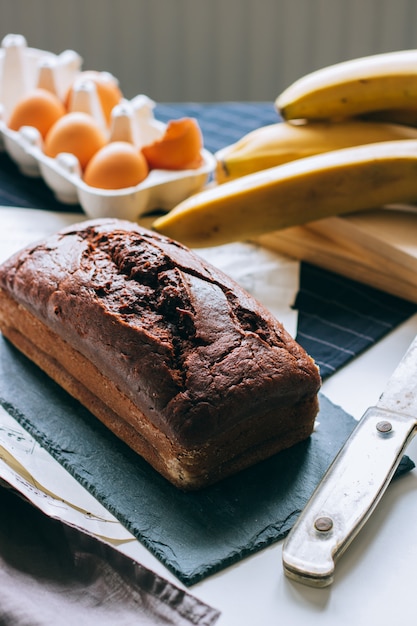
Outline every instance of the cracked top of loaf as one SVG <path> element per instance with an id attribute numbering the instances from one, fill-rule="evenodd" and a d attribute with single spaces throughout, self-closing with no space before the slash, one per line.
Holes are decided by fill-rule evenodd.
<path id="1" fill-rule="evenodd" d="M 183 445 L 195 445 L 243 420 L 252 419 L 282 406 L 292 406 L 316 395 L 321 383 L 318 369 L 314 362 L 273 316 L 229 277 L 180 244 L 130 222 L 106 219 L 88 221 L 66 228 L 57 234 L 14 255 L 0 267 L 0 287 L 90 360 L 130 398 L 156 427 Z"/>

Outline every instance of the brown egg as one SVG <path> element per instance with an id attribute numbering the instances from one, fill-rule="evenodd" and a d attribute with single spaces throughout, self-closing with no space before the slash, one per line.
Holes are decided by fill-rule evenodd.
<path id="1" fill-rule="evenodd" d="M 105 72 L 101 72 L 92 70 L 85 70 L 79 75 L 74 82 L 75 84 L 82 80 L 91 80 L 96 86 L 97 92 L 103 111 L 107 123 L 110 123 L 112 110 L 121 100 L 123 96 L 116 79 L 111 75 Z M 67 93 L 66 105 L 69 110 L 74 84 Z"/>
<path id="2" fill-rule="evenodd" d="M 54 123 L 64 115 L 66 111 L 64 105 L 56 95 L 45 89 L 38 88 L 33 90 L 18 101 L 12 112 L 8 123 L 8 127 L 16 132 L 23 126 L 30 126 L 36 128 L 44 139 L 47 133 Z"/>
<path id="3" fill-rule="evenodd" d="M 106 144 L 107 139 L 99 124 L 90 115 L 80 112 L 73 112 L 67 114 L 59 119 L 51 128 L 46 136 L 44 144 L 44 151 L 47 156 L 54 157 L 63 152 L 73 154 L 78 158 L 81 168 L 84 169 L 93 155 Z"/>
<path id="4" fill-rule="evenodd" d="M 105 189 L 120 189 L 134 186 L 140 183 L 147 177 L 149 170 L 147 162 L 143 155 L 132 144 L 122 141 L 116 141 L 108 144 L 99 150 L 90 160 L 85 170 L 84 177 L 84 182 L 89 186 Z"/>

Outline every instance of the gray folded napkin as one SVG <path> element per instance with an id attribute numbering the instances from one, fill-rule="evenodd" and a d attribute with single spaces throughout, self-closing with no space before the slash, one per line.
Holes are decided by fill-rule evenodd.
<path id="1" fill-rule="evenodd" d="M 5 626 L 72 626 L 76 625 L 125 626 L 214 626 L 220 613 L 111 547 L 80 531 L 48 517 L 6 487 L 0 486 L 0 493 L 0 619 L 0 625 Z"/>

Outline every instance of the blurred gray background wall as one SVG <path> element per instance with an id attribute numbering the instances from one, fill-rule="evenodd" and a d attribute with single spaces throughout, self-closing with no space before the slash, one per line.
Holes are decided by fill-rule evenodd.
<path id="1" fill-rule="evenodd" d="M 360 56 L 398 49 L 417 47 L 417 0 L 0 0 L 0 38 L 11 32 L 25 35 L 29 46 L 59 53 L 66 49 L 76 50 L 84 60 L 83 69 L 108 70 L 117 77 L 127 99 L 142 92 L 159 102 L 271 101 L 290 83 L 304 74 L 325 65 Z"/>

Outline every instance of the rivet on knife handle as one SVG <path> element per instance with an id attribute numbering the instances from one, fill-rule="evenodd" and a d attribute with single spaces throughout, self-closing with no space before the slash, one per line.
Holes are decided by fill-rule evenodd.
<path id="1" fill-rule="evenodd" d="M 319 485 L 290 533 L 283 547 L 283 563 L 285 574 L 289 577 L 305 584 L 318 587 L 330 585 L 333 581 L 336 560 L 343 552 L 365 523 L 379 501 L 390 481 L 402 457 L 404 451 L 416 431 L 416 416 L 409 416 L 374 407 L 366 412 Z"/>

